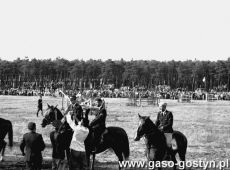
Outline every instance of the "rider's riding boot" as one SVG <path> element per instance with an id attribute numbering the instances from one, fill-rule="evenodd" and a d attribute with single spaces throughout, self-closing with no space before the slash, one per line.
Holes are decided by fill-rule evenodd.
<path id="1" fill-rule="evenodd" d="M 103 143 L 103 136 L 101 135 L 98 136 L 97 135 L 94 141 L 96 141 L 94 143 L 94 147 L 92 148 L 94 148 L 92 152 L 95 153 L 97 152 L 97 148 Z"/>
<path id="2" fill-rule="evenodd" d="M 97 142 L 95 141 L 92 151 L 92 152 L 94 155 L 97 151 L 97 146 L 99 146 L 95 143 Z"/>

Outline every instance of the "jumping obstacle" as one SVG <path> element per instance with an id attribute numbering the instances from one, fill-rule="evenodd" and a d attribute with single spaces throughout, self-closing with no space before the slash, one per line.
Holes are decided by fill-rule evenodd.
<path id="1" fill-rule="evenodd" d="M 178 102 L 184 103 L 189 102 L 191 102 L 191 96 L 186 94 L 181 94 L 179 97 Z"/>
<path id="2" fill-rule="evenodd" d="M 139 98 L 129 98 L 129 104 L 128 102 L 127 106 L 137 106 L 141 107 L 139 106 L 150 105 L 158 105 L 159 101 L 160 103 L 160 98 L 158 97 L 151 96 L 147 98 L 143 98 L 139 96 Z"/>
<path id="3" fill-rule="evenodd" d="M 60 95 L 61 93 L 62 101 L 62 106 L 61 110 L 64 111 L 66 107 L 67 108 L 70 104 L 71 103 L 70 100 L 69 96 L 66 95 L 63 91 L 64 90 L 59 90 Z"/>
<path id="4" fill-rule="evenodd" d="M 206 93 L 206 101 L 212 101 L 210 102 L 218 100 L 218 97 L 215 96 L 215 94 L 210 94 Z"/>

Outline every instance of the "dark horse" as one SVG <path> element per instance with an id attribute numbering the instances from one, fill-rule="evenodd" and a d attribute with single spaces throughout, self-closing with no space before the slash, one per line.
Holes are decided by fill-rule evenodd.
<path id="1" fill-rule="evenodd" d="M 0 163 L 3 159 L 4 153 L 5 152 L 6 142 L 4 140 L 5 137 L 8 132 L 9 144 L 9 146 L 12 147 L 13 145 L 13 130 L 11 121 L 0 118 L 0 150 L 1 154 L 0 159 Z"/>
<path id="2" fill-rule="evenodd" d="M 88 167 L 90 164 L 90 155 L 93 154 L 93 159 L 91 167 L 94 169 L 94 165 L 95 155 L 96 154 L 100 153 L 110 148 L 114 151 L 117 156 L 119 161 L 123 161 L 124 159 L 128 159 L 130 150 L 129 149 L 129 142 L 127 134 L 124 129 L 123 129 L 119 127 L 108 127 L 107 130 L 106 134 L 103 135 L 103 139 L 101 144 L 96 149 L 97 153 L 92 153 L 93 149 L 94 151 L 93 144 L 93 139 L 91 130 L 85 142 L 86 148 L 87 161 Z M 50 124 L 56 120 L 60 120 L 64 117 L 63 116 L 59 109 L 55 107 L 49 105 L 47 110 L 49 110 L 45 116 L 45 117 L 42 122 L 42 127 L 44 127 L 49 124 Z M 66 141 L 66 146 L 64 147 L 68 148 L 70 144 L 72 137 L 72 133 L 66 133 L 65 131 L 67 131 L 68 130 L 64 129 L 64 132 L 62 132 L 69 136 L 62 139 Z M 84 115 L 84 116 L 88 121 L 88 116 L 89 110 L 87 110 Z M 64 127 L 66 123 L 64 123 Z"/>
<path id="3" fill-rule="evenodd" d="M 73 133 L 67 122 L 66 122 L 62 124 L 60 120 L 64 117 L 63 116 L 61 112 L 57 107 L 51 106 L 48 104 L 47 103 L 48 107 L 44 115 L 41 126 L 44 128 L 48 125 L 51 124 L 55 127 L 55 130 L 50 133 L 50 138 L 53 149 L 54 155 L 52 156 L 60 156 L 61 151 L 59 150 L 64 150 L 65 153 L 67 157 L 68 162 L 69 161 L 70 151 L 69 147 L 70 145 Z M 60 151 L 57 151 L 58 150 Z"/>
<path id="4" fill-rule="evenodd" d="M 134 140 L 139 142 L 140 138 L 145 137 L 146 149 L 146 156 L 149 162 L 150 161 L 160 161 L 169 160 L 167 159 L 168 153 L 171 158 L 170 160 L 174 162 L 174 165 L 176 165 L 176 160 L 175 156 L 178 152 L 180 159 L 180 161 L 185 161 L 185 157 L 187 148 L 187 139 L 184 134 L 178 131 L 174 131 L 172 135 L 174 142 L 171 148 L 170 147 L 171 152 L 170 153 L 167 152 L 167 148 L 166 139 L 164 133 L 158 129 L 148 116 L 141 116 L 138 114 L 140 122 L 139 123 L 139 127 L 138 127 L 136 136 Z M 174 166 L 174 169 L 176 169 L 176 166 Z"/>

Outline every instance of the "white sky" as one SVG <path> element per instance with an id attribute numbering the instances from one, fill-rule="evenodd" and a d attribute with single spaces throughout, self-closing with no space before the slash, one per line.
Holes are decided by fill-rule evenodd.
<path id="1" fill-rule="evenodd" d="M 107 60 L 106 59 L 118 60 L 122 58 L 126 60 L 135 59 L 152 59 L 161 61 L 194 59 L 201 60 L 226 60 L 230 55 L 230 0 L 160 0 L 156 1 L 152 0 L 91 0 L 73 0 L 62 1 L 56 0 L 7 0 L 0 2 L 0 58 L 12 61 L 18 57 L 23 58 L 25 57 L 41 59 L 50 58 L 54 59 L 59 56 L 69 60 L 78 59 L 83 59 L 88 60 L 89 58 Z"/>

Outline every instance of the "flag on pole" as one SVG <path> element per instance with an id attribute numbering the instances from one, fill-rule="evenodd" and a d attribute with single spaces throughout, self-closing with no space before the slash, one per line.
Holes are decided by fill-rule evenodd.
<path id="1" fill-rule="evenodd" d="M 207 81 L 206 80 L 205 76 L 203 79 L 203 82 Z"/>

